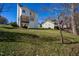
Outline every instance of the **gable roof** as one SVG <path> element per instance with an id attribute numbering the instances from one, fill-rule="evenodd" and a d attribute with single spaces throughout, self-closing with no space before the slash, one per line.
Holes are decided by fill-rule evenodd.
<path id="1" fill-rule="evenodd" d="M 25 6 L 23 6 L 19 3 L 17 4 L 24 10 L 29 10 L 31 13 L 36 14 L 35 12 Z"/>
<path id="2" fill-rule="evenodd" d="M 40 24 L 44 24 L 46 22 L 56 22 L 56 20 L 52 20 L 48 19 L 46 20 Z"/>

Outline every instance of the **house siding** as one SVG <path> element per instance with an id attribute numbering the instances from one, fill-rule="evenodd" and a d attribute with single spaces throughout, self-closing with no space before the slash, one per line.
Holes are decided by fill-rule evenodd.
<path id="1" fill-rule="evenodd" d="M 54 26 L 54 22 L 46 22 L 42 24 L 42 27 L 45 28 L 49 28 L 54 29 L 55 25 Z"/>
<path id="2" fill-rule="evenodd" d="M 25 7 L 20 7 L 18 4 L 18 13 L 17 17 L 18 15 L 17 21 L 17 25 L 20 27 L 24 26 L 24 23 L 26 27 L 27 26 L 27 28 L 37 28 L 38 27 L 37 16 L 36 14 L 27 8 Z M 22 12 L 24 9 L 25 13 Z M 22 26 L 22 24 L 23 24 L 23 25 Z M 29 25 L 27 25 L 27 24 L 28 24 Z"/>

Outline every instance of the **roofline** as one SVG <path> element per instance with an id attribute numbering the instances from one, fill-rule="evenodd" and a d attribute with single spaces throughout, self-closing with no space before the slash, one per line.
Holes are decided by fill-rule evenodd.
<path id="1" fill-rule="evenodd" d="M 29 10 L 35 14 L 37 13 L 33 11 L 27 7 L 23 6 L 19 3 L 18 4 L 21 8 L 25 8 Z"/>

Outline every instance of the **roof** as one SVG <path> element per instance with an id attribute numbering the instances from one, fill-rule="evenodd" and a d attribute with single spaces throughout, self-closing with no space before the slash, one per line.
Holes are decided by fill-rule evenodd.
<path id="1" fill-rule="evenodd" d="M 35 12 L 28 8 L 24 6 L 22 6 L 19 2 L 18 4 L 22 9 L 27 10 L 28 10 L 34 14 L 37 14 Z"/>
<path id="2" fill-rule="evenodd" d="M 50 19 L 46 20 L 40 24 L 44 24 L 46 22 L 56 22 L 56 20 L 48 20 Z"/>

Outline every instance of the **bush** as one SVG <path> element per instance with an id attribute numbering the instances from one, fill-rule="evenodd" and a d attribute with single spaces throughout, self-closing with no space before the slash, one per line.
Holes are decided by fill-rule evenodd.
<path id="1" fill-rule="evenodd" d="M 0 17 L 0 24 L 8 24 L 8 21 L 5 17 L 1 16 Z"/>
<path id="2" fill-rule="evenodd" d="M 57 26 L 55 26 L 55 29 L 59 30 L 59 27 Z"/>
<path id="3" fill-rule="evenodd" d="M 12 22 L 12 23 L 9 24 L 14 27 L 18 27 L 16 22 Z"/>

